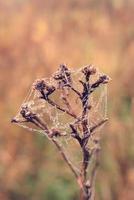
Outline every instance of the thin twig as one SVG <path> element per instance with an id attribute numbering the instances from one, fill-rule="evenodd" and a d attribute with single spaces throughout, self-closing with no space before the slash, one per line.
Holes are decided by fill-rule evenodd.
<path id="1" fill-rule="evenodd" d="M 94 131 L 108 121 L 108 118 L 106 118 L 104 119 L 99 122 L 97 122 L 99 123 L 90 128 L 90 132 L 93 134 Z"/>
<path id="2" fill-rule="evenodd" d="M 65 113 L 66 113 L 72 117 L 76 119 L 78 117 L 73 113 L 72 113 L 69 111 L 63 108 L 62 108 L 56 103 L 50 99 L 48 98 L 47 102 L 54 107 L 55 107 L 59 110 Z"/>
<path id="3" fill-rule="evenodd" d="M 69 85 L 69 86 L 73 92 L 75 92 L 81 99 L 81 93 L 74 88 L 73 86 Z"/>
<path id="4" fill-rule="evenodd" d="M 52 138 L 52 142 L 54 143 L 61 154 L 63 158 L 73 173 L 78 180 L 79 176 L 79 175 L 71 162 L 68 157 L 66 153 L 65 155 L 65 152 L 62 147 L 55 138 Z"/>
<path id="5" fill-rule="evenodd" d="M 51 132 L 45 123 L 45 122 L 42 121 L 39 117 L 28 110 L 28 108 L 26 108 L 26 111 L 25 111 L 23 107 L 24 114 L 23 113 L 23 117 L 28 121 L 26 122 L 30 122 L 34 124 L 38 127 L 42 129 L 42 130 L 46 132 L 49 137 L 51 136 Z M 73 165 L 67 156 L 65 152 L 62 147 L 54 137 L 51 138 L 52 141 L 56 146 L 60 152 L 63 158 L 67 164 L 74 174 L 77 179 L 78 179 L 79 175 L 78 175 L 76 170 L 75 169 Z M 28 116 L 25 114 L 27 114 L 26 112 L 28 112 Z"/>
<path id="6" fill-rule="evenodd" d="M 68 99 L 67 92 L 66 94 L 65 88 L 62 88 L 62 98 L 64 102 L 64 103 L 68 109 L 68 111 L 76 116 L 70 103 Z"/>
<path id="7" fill-rule="evenodd" d="M 70 127 L 72 131 L 71 134 L 71 136 L 77 140 L 81 147 L 82 147 L 82 140 L 77 130 L 73 124 L 70 124 Z"/>

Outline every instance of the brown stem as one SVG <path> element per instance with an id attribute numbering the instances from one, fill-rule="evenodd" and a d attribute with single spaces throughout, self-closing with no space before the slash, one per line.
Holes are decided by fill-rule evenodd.
<path id="1" fill-rule="evenodd" d="M 91 197 L 93 197 L 92 193 L 93 195 L 91 185 L 90 186 L 90 181 L 87 181 L 84 185 L 82 189 L 80 191 L 80 200 L 93 200 L 93 198 Z"/>
<path id="2" fill-rule="evenodd" d="M 67 155 L 60 144 L 58 142 L 55 138 L 52 138 L 52 142 L 54 143 L 61 154 L 64 160 L 67 164 L 75 176 L 77 180 L 79 178 L 79 174 L 77 172 L 75 168 L 69 159 Z"/>
<path id="3" fill-rule="evenodd" d="M 74 88 L 73 86 L 69 85 L 69 86 L 72 90 L 74 92 L 81 98 L 81 93 Z"/>
<path id="4" fill-rule="evenodd" d="M 31 112 L 28 108 L 29 107 L 25 108 L 27 109 L 23 108 L 23 112 L 22 115 L 24 119 L 26 119 L 27 122 L 31 122 L 32 123 L 47 133 L 48 136 L 51 140 L 56 146 L 59 151 L 61 154 L 64 160 L 67 164 L 71 170 L 74 174 L 77 179 L 79 178 L 79 176 L 75 168 L 69 159 L 67 155 L 62 147 L 54 137 L 51 137 L 51 132 L 48 128 L 46 124 L 36 115 Z"/>
<path id="5" fill-rule="evenodd" d="M 76 116 L 70 103 L 67 97 L 68 97 L 64 87 L 62 89 L 62 98 L 64 102 L 64 103 L 66 106 L 69 112 L 73 114 L 75 116 Z"/>
<path id="6" fill-rule="evenodd" d="M 65 109 L 60 107 L 60 106 L 50 99 L 48 97 L 47 101 L 48 103 L 54 107 L 55 107 L 59 110 L 65 113 L 66 113 L 72 117 L 76 119 L 78 117 L 73 113 L 72 113 L 69 111 Z"/>
<path id="7" fill-rule="evenodd" d="M 58 85 L 62 88 L 62 96 L 64 103 L 67 106 L 64 108 L 48 97 L 53 93 L 54 93 L 57 88 L 48 84 L 47 82 L 42 79 L 35 82 L 34 89 L 38 90 L 41 94 L 41 98 L 45 100 L 49 104 L 62 112 L 66 113 L 73 118 L 76 119 L 75 123 L 70 124 L 71 132 L 71 136 L 76 139 L 80 146 L 80 150 L 82 151 L 82 159 L 83 159 L 80 173 L 71 162 L 66 153 L 64 149 L 58 140 L 58 137 L 60 137 L 63 135 L 59 131 L 52 129 L 50 130 L 45 122 L 40 119 L 36 113 L 32 113 L 27 106 L 23 107 L 20 113 L 25 121 L 22 122 L 29 122 L 34 124 L 34 125 L 42 130 L 46 133 L 48 137 L 54 144 L 63 157 L 63 159 L 70 169 L 74 175 L 77 180 L 78 184 L 80 188 L 80 200 L 93 200 L 94 196 L 94 183 L 96 175 L 98 164 L 98 159 L 99 149 L 95 149 L 93 152 L 88 146 L 88 142 L 92 139 L 91 137 L 94 133 L 96 129 L 104 124 L 108 119 L 104 119 L 92 127 L 90 125 L 88 118 L 88 113 L 91 108 L 89 101 L 90 96 L 101 84 L 105 84 L 109 82 L 109 77 L 105 75 L 101 75 L 98 80 L 96 80 L 92 85 L 90 82 L 90 77 L 96 73 L 96 69 L 90 65 L 83 68 L 81 72 L 84 74 L 84 80 L 79 80 L 83 87 L 83 92 L 79 91 L 73 87 L 72 82 L 71 72 L 66 65 L 61 65 L 60 68 L 54 76 L 53 78 L 58 81 Z M 81 116 L 77 116 L 74 112 L 71 103 L 67 97 L 67 95 L 65 92 L 65 87 L 71 90 L 81 99 L 82 107 Z M 93 155 L 97 156 L 96 157 L 96 161 L 92 171 L 91 170 L 91 175 L 90 180 L 87 180 L 87 171 L 89 163 L 91 160 Z M 20 122 L 13 118 L 12 122 L 19 123 Z M 80 135 L 80 131 L 82 132 Z"/>
<path id="8" fill-rule="evenodd" d="M 101 126 L 106 122 L 108 121 L 108 118 L 104 119 L 99 122 L 97 122 L 99 123 L 90 128 L 90 132 L 93 134 L 94 131 Z"/>

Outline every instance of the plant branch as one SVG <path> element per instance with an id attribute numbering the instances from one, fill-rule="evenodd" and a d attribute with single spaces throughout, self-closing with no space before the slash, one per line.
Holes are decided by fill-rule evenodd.
<path id="1" fill-rule="evenodd" d="M 59 110 L 65 113 L 66 113 L 72 117 L 76 119 L 78 117 L 73 113 L 72 113 L 69 111 L 61 107 L 56 103 L 50 99 L 48 97 L 47 101 L 48 103 L 54 107 L 55 107 Z"/>
<path id="2" fill-rule="evenodd" d="M 33 124 L 44 132 L 56 147 L 60 153 L 63 159 L 70 169 L 76 178 L 80 188 L 81 192 L 81 200 L 93 200 L 93 193 L 94 183 L 99 162 L 98 158 L 100 149 L 95 146 L 98 144 L 94 139 L 94 147 L 90 149 L 90 141 L 92 141 L 92 136 L 95 132 L 97 128 L 101 127 L 108 119 L 103 119 L 95 124 L 95 125 L 91 127 L 89 116 L 90 109 L 92 109 L 92 106 L 90 102 L 90 95 L 99 87 L 103 84 L 107 84 L 111 78 L 104 74 L 99 76 L 99 78 L 93 83 L 91 83 L 91 76 L 96 74 L 97 71 L 95 67 L 91 65 L 84 67 L 81 71 L 84 75 L 81 80 L 78 79 L 82 86 L 82 90 L 79 91 L 73 87 L 72 73 L 64 63 L 59 69 L 53 76 L 53 86 L 51 81 L 46 81 L 46 79 L 42 79 L 36 80 L 33 85 L 33 89 L 38 91 L 38 93 L 42 96 L 38 97 L 48 102 L 47 103 L 51 106 L 62 112 L 67 114 L 73 118 L 76 122 L 68 122 L 71 130 L 71 134 L 72 138 L 78 142 L 80 149 L 79 149 L 82 153 L 82 163 L 80 167 L 80 171 L 77 170 L 69 158 L 64 148 L 58 139 L 63 136 L 60 130 L 53 128 L 49 129 L 48 125 L 39 117 L 37 113 L 33 113 L 31 106 L 29 109 L 28 104 L 22 107 L 20 113 L 24 120 L 12 119 L 12 122 L 17 123 L 29 122 Z M 80 116 L 77 116 L 73 109 L 73 106 L 70 101 L 68 93 L 66 93 L 66 88 L 68 92 L 71 91 L 77 95 L 81 102 L 82 107 Z M 50 98 L 52 94 L 56 92 L 57 90 L 61 92 L 61 95 L 64 105 L 63 107 L 55 102 L 52 98 Z M 88 166 L 91 161 L 93 156 L 95 156 L 95 163 L 92 170 L 90 180 L 87 174 Z"/>
<path id="3" fill-rule="evenodd" d="M 67 155 L 60 144 L 58 142 L 53 136 L 51 133 L 51 130 L 49 130 L 46 124 L 38 117 L 29 110 L 28 107 L 23 107 L 21 111 L 21 114 L 24 119 L 26 119 L 27 122 L 31 122 L 32 123 L 38 127 L 40 128 L 47 133 L 48 136 L 51 140 L 56 146 L 57 148 L 60 152 L 64 160 L 67 164 L 77 179 L 78 179 L 79 176 L 75 168 L 69 159 Z"/>
<path id="4" fill-rule="evenodd" d="M 108 121 L 108 118 L 104 119 L 99 122 L 97 122 L 99 123 L 90 128 L 90 132 L 93 134 L 94 131 Z"/>
<path id="5" fill-rule="evenodd" d="M 74 115 L 75 116 L 76 116 L 70 103 L 68 99 L 68 95 L 65 90 L 65 88 L 62 88 L 62 92 L 61 90 L 62 94 L 62 98 L 64 102 L 64 103 L 68 109 L 68 111 Z"/>
<path id="6" fill-rule="evenodd" d="M 75 168 L 71 162 L 68 157 L 65 153 L 65 152 L 62 147 L 55 138 L 52 138 L 52 142 L 54 143 L 61 154 L 64 160 L 67 164 L 75 176 L 77 180 L 79 178 L 79 174 L 77 172 Z"/>
<path id="7" fill-rule="evenodd" d="M 74 88 L 73 86 L 69 85 L 69 86 L 74 93 L 76 93 L 81 99 L 81 93 Z"/>

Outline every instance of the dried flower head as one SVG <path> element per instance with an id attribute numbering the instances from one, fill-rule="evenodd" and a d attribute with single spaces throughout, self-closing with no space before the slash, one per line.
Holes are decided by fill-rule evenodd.
<path id="1" fill-rule="evenodd" d="M 93 65 L 89 65 L 85 67 L 82 69 L 82 72 L 85 76 L 87 81 L 88 81 L 90 76 L 95 74 L 96 73 L 96 69 Z"/>
<path id="2" fill-rule="evenodd" d="M 54 74 L 53 78 L 58 81 L 59 85 L 59 86 L 63 87 L 67 86 L 71 84 L 71 73 L 67 66 L 63 64 L 61 66 L 60 64 L 59 70 Z"/>
<path id="3" fill-rule="evenodd" d="M 104 83 L 102 84 L 106 84 L 110 81 L 110 77 L 104 74 L 105 75 L 100 76 L 100 82 Z"/>
<path id="4" fill-rule="evenodd" d="M 41 93 L 42 96 L 40 98 L 48 99 L 49 95 L 50 95 L 55 91 L 55 87 L 50 85 L 42 79 L 38 79 L 38 81 L 37 79 L 33 85 L 33 88 Z"/>
<path id="5" fill-rule="evenodd" d="M 32 113 L 28 107 L 29 106 L 25 105 L 21 107 L 21 109 L 20 113 L 24 119 L 25 119 L 29 122 L 32 122 L 36 115 L 37 114 Z"/>
<path id="6" fill-rule="evenodd" d="M 42 91 L 46 88 L 46 84 L 44 80 L 42 79 L 37 79 L 33 84 L 33 89 L 40 91 Z"/>

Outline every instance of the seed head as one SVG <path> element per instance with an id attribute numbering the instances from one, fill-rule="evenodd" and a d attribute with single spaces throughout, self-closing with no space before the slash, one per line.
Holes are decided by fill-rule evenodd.
<path id="1" fill-rule="evenodd" d="M 82 72 L 85 76 L 87 81 L 88 81 L 90 76 L 95 74 L 96 72 L 96 68 L 92 65 L 87 65 L 89 66 L 85 66 L 82 70 Z"/>
<path id="2" fill-rule="evenodd" d="M 96 72 L 96 68 L 92 65 L 87 65 L 89 66 L 85 66 L 82 70 L 82 74 L 83 72 L 86 76 L 87 74 L 90 75 L 94 75 Z"/>
<path id="3" fill-rule="evenodd" d="M 105 75 L 101 75 L 99 78 L 99 81 L 104 84 L 106 84 L 110 81 L 110 77 L 104 74 Z"/>
<path id="4" fill-rule="evenodd" d="M 48 84 L 48 83 L 41 79 L 37 80 L 33 85 L 33 87 L 36 91 L 37 89 L 41 94 L 41 98 L 47 99 L 49 95 L 53 93 L 55 91 L 55 87 L 51 85 Z"/>
<path id="5" fill-rule="evenodd" d="M 65 64 L 61 64 L 63 65 L 60 65 L 59 70 L 54 74 L 53 78 L 58 81 L 59 85 L 63 87 L 66 86 L 70 85 L 72 81 L 71 80 L 71 73 L 67 66 Z"/>

